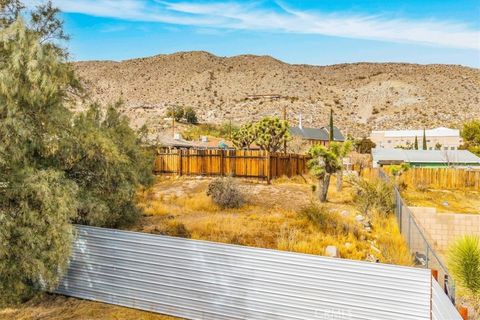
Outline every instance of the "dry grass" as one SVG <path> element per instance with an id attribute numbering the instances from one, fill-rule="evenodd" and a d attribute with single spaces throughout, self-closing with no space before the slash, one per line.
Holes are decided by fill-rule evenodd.
<path id="1" fill-rule="evenodd" d="M 301 209 L 316 202 L 311 186 L 316 183 L 312 178 L 278 179 L 272 185 L 251 181 L 239 180 L 240 187 L 247 196 L 247 204 L 239 209 L 220 209 L 205 194 L 210 178 L 188 178 L 165 177 L 159 178 L 152 188 L 139 194 L 140 205 L 145 213 L 141 223 L 132 230 L 175 236 L 312 254 L 323 255 L 326 247 L 332 245 L 337 247 L 342 258 L 361 260 L 377 258 L 380 262 L 402 265 L 412 265 L 411 257 L 399 231 L 393 216 L 387 217 L 377 215 L 371 216 L 372 232 L 367 232 L 355 218 L 357 212 L 352 202 L 352 187 L 346 183 L 343 192 L 334 191 L 335 181 L 332 181 L 328 203 L 320 206 L 327 223 L 322 223 L 310 216 L 301 213 Z M 37 319 L 50 320 L 121 320 L 167 320 L 176 318 L 100 303 L 53 295 L 43 295 L 23 305 L 0 310 L 0 320 L 12 319 L 17 320 Z"/>
<path id="2" fill-rule="evenodd" d="M 327 227 L 321 228 L 300 213 L 301 209 L 316 199 L 311 186 L 317 182 L 308 177 L 284 178 L 275 180 L 272 185 L 251 181 L 239 180 L 240 187 L 247 196 L 247 204 L 239 209 L 220 209 L 205 194 L 210 178 L 159 178 L 153 188 L 142 194 L 140 198 L 140 205 L 145 211 L 145 216 L 134 230 L 139 231 L 250 246 L 284 250 L 303 253 L 323 255 L 326 247 L 330 245 L 336 245 L 342 258 L 363 260 L 373 256 L 381 262 L 407 265 L 411 265 L 411 259 L 406 246 L 398 231 L 394 217 L 383 218 L 377 215 L 371 218 L 373 232 L 368 232 L 354 219 L 357 212 L 352 202 L 352 187 L 346 182 L 343 192 L 335 192 L 335 180 L 329 192 L 329 201 L 324 207 L 329 213 L 329 221 Z"/>
<path id="3" fill-rule="evenodd" d="M 435 207 L 438 212 L 449 213 L 463 213 L 480 214 L 480 192 L 475 191 L 448 190 L 419 188 L 409 187 L 401 193 L 402 195 L 409 205 L 414 206 L 431 207 Z"/>
<path id="4" fill-rule="evenodd" d="M 26 303 L 19 306 L 7 308 L 0 311 L 0 320 L 68 320 L 174 320 L 178 318 L 138 310 L 106 304 L 56 295 L 44 294 Z"/>

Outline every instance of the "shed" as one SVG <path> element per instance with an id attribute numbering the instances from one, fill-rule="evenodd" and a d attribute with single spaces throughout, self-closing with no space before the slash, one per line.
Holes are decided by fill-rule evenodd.
<path id="1" fill-rule="evenodd" d="M 377 148 L 372 150 L 373 163 L 373 167 L 379 167 L 385 165 L 392 165 L 396 164 L 407 163 L 414 167 L 480 167 L 480 158 L 467 150 L 415 150 L 393 149 L 383 149 Z"/>

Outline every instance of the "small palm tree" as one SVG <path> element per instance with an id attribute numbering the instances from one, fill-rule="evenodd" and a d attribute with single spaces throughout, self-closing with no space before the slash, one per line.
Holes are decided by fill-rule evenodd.
<path id="1" fill-rule="evenodd" d="M 307 164 L 312 174 L 317 177 L 319 186 L 319 198 L 321 202 L 327 202 L 327 195 L 330 182 L 331 175 L 341 170 L 342 166 L 341 162 L 337 154 L 331 150 L 321 145 L 314 145 L 309 149 L 308 153 L 311 158 Z"/>
<path id="2" fill-rule="evenodd" d="M 468 298 L 471 302 L 474 309 L 474 319 L 477 319 L 480 315 L 480 238 L 476 236 L 464 236 L 456 241 L 450 248 L 448 254 L 448 266 L 456 282 L 466 293 Z"/>

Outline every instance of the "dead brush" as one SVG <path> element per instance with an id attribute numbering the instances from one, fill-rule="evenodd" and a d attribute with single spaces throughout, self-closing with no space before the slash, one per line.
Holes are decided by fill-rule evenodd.
<path id="1" fill-rule="evenodd" d="M 245 199 L 243 194 L 240 190 L 235 180 L 231 177 L 226 177 L 224 178 L 217 178 L 213 180 L 208 186 L 207 195 L 211 197 L 214 203 L 215 203 L 223 209 L 230 208 L 240 208 L 245 203 Z"/>

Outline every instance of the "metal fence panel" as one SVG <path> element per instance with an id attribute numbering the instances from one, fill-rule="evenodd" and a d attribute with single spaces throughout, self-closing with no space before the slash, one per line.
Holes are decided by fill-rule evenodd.
<path id="1" fill-rule="evenodd" d="M 437 270 L 438 274 L 438 278 L 442 288 L 447 292 L 452 303 L 455 303 L 455 284 L 440 256 L 435 251 L 424 231 L 417 222 L 413 213 L 402 198 L 399 191 L 395 188 L 394 190 L 395 194 L 397 221 L 400 227 L 400 231 L 404 237 L 413 256 L 416 266 L 419 267 Z"/>
<path id="2" fill-rule="evenodd" d="M 440 285 L 436 281 L 432 280 L 432 320 L 462 320 L 462 318 L 458 312 L 450 301 L 448 297 L 444 292 Z"/>
<path id="3" fill-rule="evenodd" d="M 190 319 L 337 319 L 362 320 L 383 319 L 387 320 L 431 319 L 431 276 L 429 270 L 330 258 L 263 249 L 99 228 L 77 226 L 78 233 L 68 271 L 56 292 L 66 295 L 152 311 Z"/>

